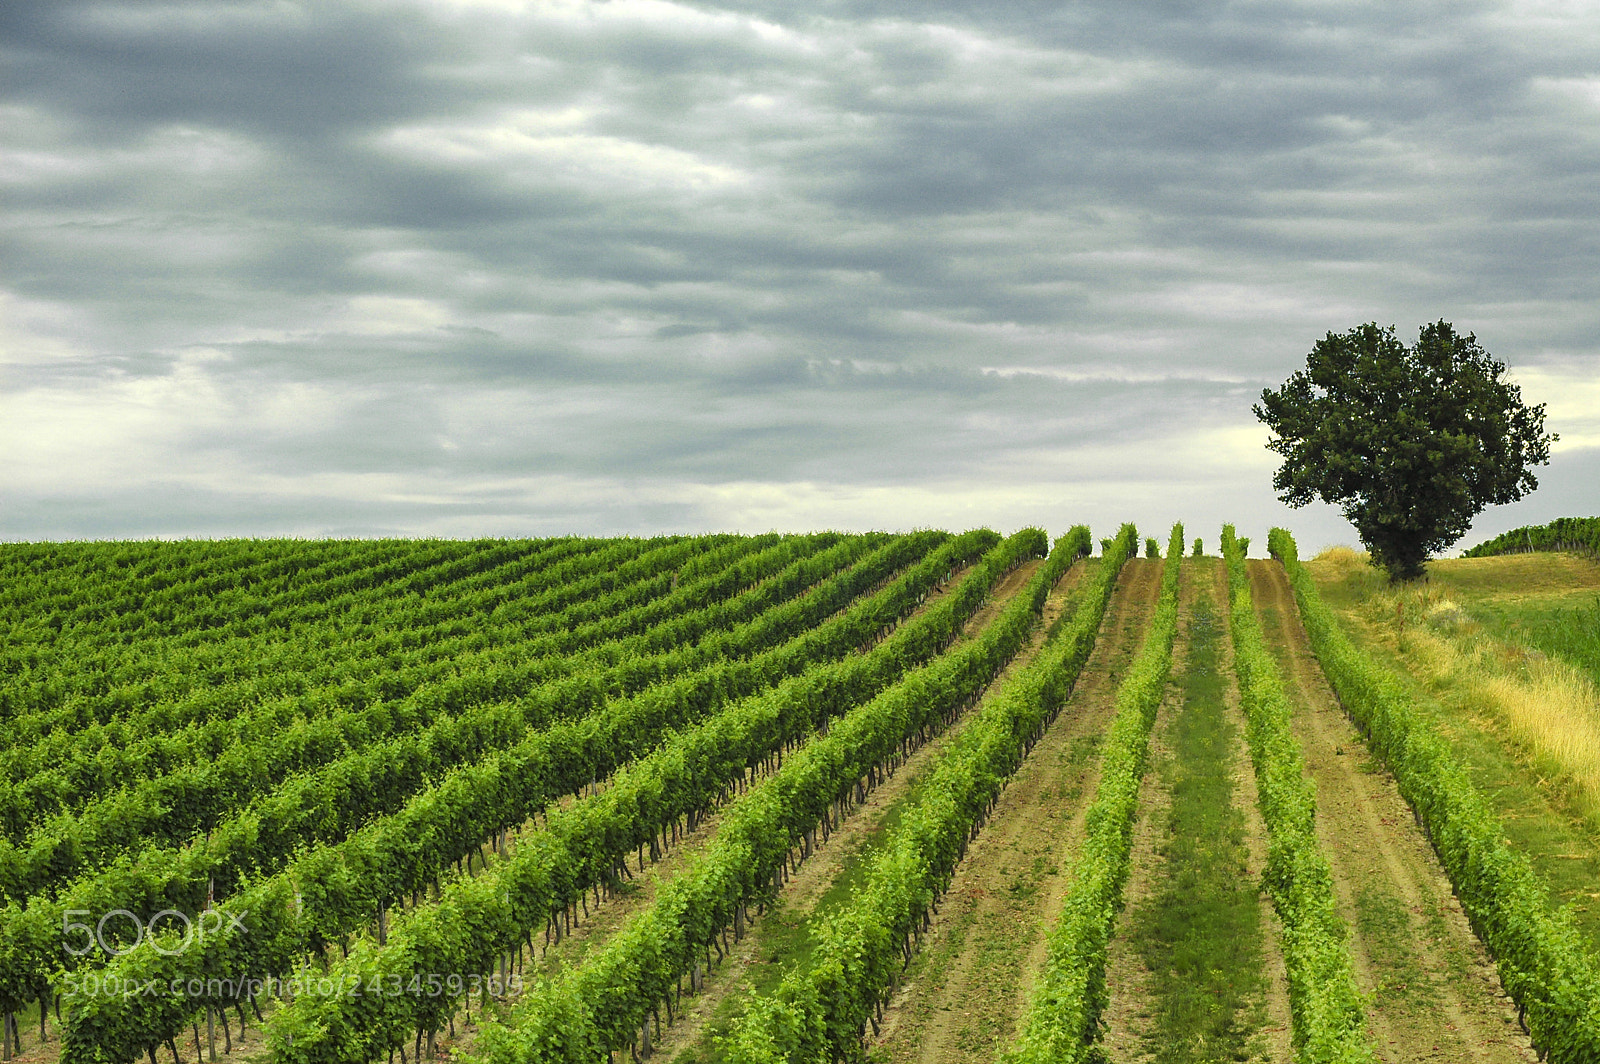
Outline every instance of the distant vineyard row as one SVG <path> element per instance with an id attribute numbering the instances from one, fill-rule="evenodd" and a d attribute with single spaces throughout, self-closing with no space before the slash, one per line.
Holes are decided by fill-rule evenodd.
<path id="1" fill-rule="evenodd" d="M 1486 557 L 1528 551 L 1572 551 L 1600 557 L 1600 518 L 1562 518 L 1541 526 L 1526 526 L 1511 530 L 1464 552 L 1464 557 Z"/>

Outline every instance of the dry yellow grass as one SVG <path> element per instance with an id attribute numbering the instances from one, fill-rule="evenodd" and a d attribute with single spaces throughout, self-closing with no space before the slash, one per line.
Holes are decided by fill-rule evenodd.
<path id="1" fill-rule="evenodd" d="M 1331 568 L 1342 572 L 1367 566 L 1370 562 L 1370 555 L 1347 546 L 1339 545 L 1326 548 L 1316 555 L 1313 560 L 1327 563 Z"/>
<path id="2" fill-rule="evenodd" d="M 1375 590 L 1362 607 L 1373 628 L 1387 628 L 1415 673 L 1431 685 L 1455 688 L 1467 706 L 1483 712 L 1528 757 L 1540 774 L 1567 792 L 1574 806 L 1595 828 L 1600 829 L 1600 692 L 1586 674 L 1564 661 L 1488 635 L 1470 613 L 1439 590 L 1420 585 Z"/>
<path id="3" fill-rule="evenodd" d="M 1567 663 L 1553 658 L 1528 663 L 1526 679 L 1505 674 L 1477 677 L 1475 685 L 1512 734 L 1540 755 L 1540 762 L 1554 768 L 1573 789 L 1577 803 L 1591 821 L 1600 827 L 1600 698 L 1588 677 Z"/>

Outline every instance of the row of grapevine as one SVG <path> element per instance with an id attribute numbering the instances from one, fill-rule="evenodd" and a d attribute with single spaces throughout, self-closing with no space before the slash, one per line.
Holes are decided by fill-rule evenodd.
<path id="1" fill-rule="evenodd" d="M 48 673 L 33 690 L 0 691 L 15 703 L 4 733 L 39 759 L 47 758 L 84 727 L 106 726 L 98 738 L 114 743 L 169 729 L 171 723 L 216 718 L 275 694 L 303 693 L 332 683 L 346 706 L 397 697 L 418 683 L 404 673 L 420 664 L 436 675 L 440 664 L 473 652 L 497 649 L 519 657 L 530 652 L 523 644 L 540 632 L 574 640 L 574 631 L 633 610 L 661 609 L 655 601 L 684 568 L 692 580 L 778 539 L 774 536 L 731 540 L 677 540 L 642 551 L 630 540 L 604 546 L 523 574 L 507 586 L 490 586 L 466 595 L 431 599 L 347 590 L 314 607 L 284 605 L 293 594 L 252 600 L 267 611 L 289 611 L 293 637 L 270 641 L 260 633 L 229 634 L 202 628 L 205 611 L 218 608 L 202 599 L 195 603 L 193 647 L 158 638 L 129 643 L 139 654 L 123 672 L 109 672 L 77 641 L 62 644 L 74 668 Z M 609 638 L 613 633 L 602 625 L 581 635 L 590 640 Z M 69 686 L 79 682 L 93 685 L 83 691 Z"/>
<path id="2" fill-rule="evenodd" d="M 1184 549 L 1182 524 L 1177 524 L 1169 538 L 1159 601 L 1142 646 L 1116 694 L 1116 714 L 1104 744 L 1099 787 L 1087 815 L 1087 832 L 1059 922 L 1050 932 L 1047 959 L 1032 995 L 1018 1040 L 1004 1055 L 1005 1064 L 1068 1064 L 1092 1060 L 1107 996 L 1105 976 L 1107 953 L 1129 868 L 1132 833 L 1143 775 L 1147 764 L 1150 732 L 1167 682 L 1177 624 L 1177 598 L 1180 560 Z"/>
<path id="3" fill-rule="evenodd" d="M 223 608 L 201 596 L 192 603 L 191 627 L 183 636 L 118 634 L 110 645 L 96 650 L 81 633 L 55 642 L 57 653 L 0 688 L 0 695 L 12 708 L 4 726 L 8 737 L 35 745 L 69 740 L 72 733 L 98 724 L 110 728 L 105 737 L 111 740 L 134 738 L 189 721 L 223 716 L 262 697 L 305 691 L 355 675 L 394 671 L 394 657 L 419 649 L 414 639 L 471 638 L 470 618 L 457 618 L 455 631 L 413 632 L 403 615 L 428 606 L 427 598 L 391 598 L 376 590 L 341 594 L 319 611 L 293 602 L 311 590 L 327 590 L 313 571 L 287 593 L 264 592 L 229 606 L 235 613 L 282 610 L 299 615 L 294 625 L 254 632 L 205 626 L 207 615 Z M 628 544 L 585 551 L 524 575 L 508 589 L 527 605 L 537 600 L 546 610 L 599 595 L 615 577 L 606 560 L 633 569 L 633 581 L 655 576 L 649 555 L 694 558 L 692 541 L 663 545 L 642 557 Z M 358 620 L 376 622 L 377 630 L 365 630 Z M 383 692 L 351 692 L 367 699 Z M 470 609 L 496 602 L 492 595 Z M 65 654 L 73 667 L 59 668 Z M 512 620 L 495 616 L 495 627 Z"/>
<path id="4" fill-rule="evenodd" d="M 765 673 L 746 662 L 691 673 L 685 680 L 606 707 L 606 716 L 576 720 L 524 735 L 508 723 L 506 734 L 522 738 L 515 746 L 495 752 L 480 764 L 456 770 L 413 798 L 397 816 L 377 820 L 336 847 L 312 847 L 291 872 L 308 896 L 322 901 L 311 917 L 315 929 L 350 918 L 348 909 L 359 905 L 364 916 L 413 888 L 419 862 L 428 855 L 440 869 L 491 832 L 520 821 L 548 801 L 587 782 L 625 752 L 605 746 L 608 740 L 649 741 L 650 731 L 700 710 L 700 702 L 725 696 L 736 684 L 761 685 Z M 290 811 L 265 820 L 258 809 L 239 816 L 205 842 L 176 851 L 155 851 L 137 861 L 121 860 L 107 870 L 82 880 L 55 901 L 37 898 L 24 910 L 12 905 L 0 914 L 0 997 L 29 998 L 42 989 L 52 958 L 58 955 L 63 914 L 73 911 L 197 911 L 213 893 L 226 898 L 251 869 L 274 869 L 304 848 Z M 858 603 L 857 597 L 946 537 L 940 532 L 895 539 L 806 598 L 781 606 L 743 627 L 745 636 L 789 635 L 791 642 L 754 660 L 778 671 L 801 671 L 814 655 L 837 656 L 874 634 L 953 564 L 995 539 L 992 533 L 974 533 L 948 544 L 885 592 Z M 327 793 L 320 802 L 307 798 L 307 817 L 334 802 L 357 817 L 367 811 L 368 794 L 339 789 L 349 778 L 325 778 Z M 330 909 L 329 890 L 348 896 L 351 882 L 369 892 Z M 815 627 L 839 606 L 856 602 L 844 616 Z M 513 724 L 526 707 L 515 704 L 500 707 Z M 460 829 L 499 816 L 469 839 Z M 352 868 L 371 868 L 371 875 L 351 880 Z M 603 685 L 591 705 L 604 706 Z M 560 697 L 560 685 L 540 697 Z M 725 647 L 741 646 L 736 636 Z"/>
<path id="5" fill-rule="evenodd" d="M 397 582 L 446 571 L 454 563 L 467 562 L 486 550 L 482 542 L 473 545 L 428 543 L 389 549 L 375 555 L 369 549 L 352 547 L 347 555 L 329 558 L 309 569 L 282 573 L 277 580 L 260 587 L 242 586 L 208 594 L 214 578 L 199 573 L 192 581 L 171 584 L 149 595 L 91 577 L 54 610 L 30 610 L 12 630 L 18 645 L 42 641 L 54 646 L 70 645 L 76 656 L 93 667 L 88 677 L 60 677 L 43 691 L 58 695 L 87 679 L 93 690 L 105 664 L 119 660 L 130 650 L 156 643 L 166 647 L 191 648 L 231 636 L 286 632 L 335 613 L 330 603 L 347 605 Z M 611 549 L 597 540 L 596 549 Z"/>
<path id="6" fill-rule="evenodd" d="M 108 631 L 124 626 L 147 627 L 139 605 L 174 588 L 192 588 L 201 595 L 220 595 L 235 587 L 299 580 L 307 572 L 315 573 L 318 582 L 343 573 L 379 569 L 405 557 L 408 568 L 421 556 L 431 561 L 481 550 L 483 542 L 455 543 L 388 540 L 309 543 L 289 541 L 270 551 L 266 541 L 111 544 L 84 543 L 8 545 L 0 561 L 6 582 L 0 597 L 0 620 L 15 644 L 74 634 L 75 630 Z"/>
<path id="7" fill-rule="evenodd" d="M 999 548 L 958 589 L 913 623 L 925 633 L 923 650 L 885 646 L 863 658 L 814 670 L 762 697 L 738 703 L 701 726 L 682 731 L 651 756 L 618 773 L 605 791 L 551 816 L 544 830 L 519 840 L 515 855 L 476 879 L 457 880 L 438 902 L 397 923 L 387 945 L 358 944 L 347 960 L 329 970 L 336 983 L 406 987 L 431 972 L 483 972 L 552 921 L 584 893 L 615 881 L 630 854 L 673 828 L 681 820 L 698 817 L 716 805 L 763 759 L 773 765 L 818 728 L 896 680 L 913 660 L 930 656 L 953 638 L 998 575 L 1017 562 L 1027 542 L 1014 539 Z M 274 1016 L 273 1033 L 282 1060 L 305 1064 L 367 1061 L 403 1043 L 415 1031 L 437 1030 L 454 1006 L 458 994 L 344 998 L 303 996 Z"/>
<path id="8" fill-rule="evenodd" d="M 956 866 L 998 799 L 1002 787 L 1061 708 L 1087 660 L 1124 561 L 1136 552 L 1137 533 L 1125 524 L 1082 597 L 1072 618 L 1029 666 L 1010 679 L 948 743 L 925 772 L 915 798 L 902 809 L 899 820 L 875 854 L 854 900 L 818 932 L 815 952 L 806 966 L 792 969 L 775 990 L 752 1003 L 737 1024 L 725 1051 L 737 1064 L 825 1064 L 857 1057 L 865 1028 L 879 1017 L 938 897 L 947 889 Z M 1089 530 L 1079 525 L 1066 538 L 1067 555 L 1089 553 Z M 1037 597 L 1047 591 L 1055 574 L 1046 572 L 1032 590 Z M 1019 600 L 1012 609 L 1036 608 L 1034 602 Z"/>
<path id="9" fill-rule="evenodd" d="M 63 604 L 63 611 L 42 612 L 37 604 L 29 613 L 30 627 L 37 629 L 41 623 L 86 649 L 126 644 L 130 637 L 161 638 L 180 646 L 210 641 L 220 636 L 289 631 L 329 613 L 328 603 L 371 599 L 378 590 L 387 598 L 419 597 L 455 586 L 513 583 L 527 572 L 550 568 L 564 558 L 607 551 L 618 565 L 657 550 L 692 542 L 707 550 L 736 541 L 738 536 L 716 535 L 650 539 L 481 540 L 468 543 L 429 541 L 346 542 L 330 556 L 309 564 L 289 565 L 271 556 L 257 565 L 235 568 L 228 557 L 186 579 L 161 580 L 154 588 L 93 573 Z"/>
<path id="10" fill-rule="evenodd" d="M 1464 552 L 1465 557 L 1487 557 L 1512 553 L 1536 551 L 1568 551 L 1600 557 L 1600 518 L 1560 518 L 1541 526 L 1526 526 L 1511 530 Z"/>
<path id="11" fill-rule="evenodd" d="M 1232 524 L 1223 526 L 1222 545 L 1227 566 L 1231 606 L 1231 628 L 1241 699 L 1247 722 L 1246 735 L 1254 767 L 1260 807 L 1270 838 L 1265 883 L 1283 925 L 1282 945 L 1287 971 L 1293 1039 L 1299 1061 L 1321 1064 L 1358 1064 L 1375 1060 L 1371 1046 L 1366 1042 L 1361 997 L 1348 951 L 1346 929 L 1336 909 L 1331 868 L 1315 832 L 1316 790 L 1305 774 L 1301 749 L 1290 731 L 1291 706 L 1256 616 L 1245 567 Z"/>
<path id="12" fill-rule="evenodd" d="M 533 657 L 553 655 L 626 633 L 609 631 L 608 622 L 634 629 L 646 609 L 658 614 L 662 587 L 679 571 L 693 567 L 701 585 L 754 546 L 753 540 L 695 554 L 693 540 L 637 555 L 614 569 L 611 551 L 592 551 L 504 587 L 441 601 L 395 601 L 375 621 L 376 630 L 357 638 L 317 625 L 306 625 L 293 641 L 269 643 L 259 639 L 228 640 L 204 648 L 258 666 L 259 673 L 239 683 L 204 660 L 195 664 L 195 675 L 185 675 L 186 659 L 157 647 L 142 668 L 156 673 L 148 683 L 127 683 L 104 692 L 106 701 L 136 705 L 137 711 L 121 711 L 110 705 L 63 706 L 56 715 L 92 713 L 97 719 L 76 731 L 45 714 L 14 723 L 12 729 L 50 730 L 7 753 L 8 775 L 15 779 L 29 767 L 47 767 L 80 748 L 114 748 L 183 738 L 181 732 L 215 726 L 265 703 L 308 718 L 404 699 L 421 687 L 459 673 L 481 673 Z M 522 596 L 515 611 L 499 608 L 499 592 Z M 701 605 L 691 598 L 666 604 L 671 613 Z M 522 617 L 523 609 L 539 610 L 537 632 Z M 447 623 L 432 615 L 441 607 L 454 615 Z M 580 623 L 599 604 L 605 616 Z"/>
<path id="13" fill-rule="evenodd" d="M 544 724 L 571 706 L 593 706 L 610 689 L 612 677 L 591 674 L 556 688 L 557 700 L 524 697 L 506 705 L 544 677 L 524 667 L 499 673 L 459 676 L 424 689 L 407 702 L 405 719 L 422 725 L 422 731 L 406 732 L 352 751 L 334 735 L 333 760 L 267 794 L 251 807 L 262 830 L 276 830 L 289 844 L 306 829 L 308 818 L 322 832 L 343 833 L 343 824 L 392 807 L 440 766 L 475 756 L 510 739 L 530 725 Z M 291 755 L 294 732 L 285 736 L 263 735 L 240 751 L 242 756 L 203 762 L 115 791 L 73 814 L 62 814 L 36 827 L 22 848 L 0 839 L 0 890 L 13 899 L 53 890 L 83 868 L 94 868 L 110 857 L 130 855 L 147 846 L 180 845 L 198 830 L 218 829 L 226 835 L 240 815 L 239 796 L 267 783 L 277 758 L 259 748 Z M 366 792 L 358 807 L 328 807 L 327 795 L 347 792 L 357 784 Z M 393 708 L 381 706 L 357 716 L 359 723 L 394 721 Z"/>
<path id="14" fill-rule="evenodd" d="M 57 721 L 38 721 L 28 730 L 36 737 L 58 728 L 70 728 L 81 720 L 112 716 L 127 709 L 118 689 L 157 679 L 171 657 L 181 677 L 186 668 L 185 654 L 195 646 L 214 647 L 221 637 L 215 632 L 191 632 L 185 637 L 98 630 L 93 625 L 94 618 L 73 618 L 82 600 L 96 601 L 138 598 L 137 586 L 100 586 L 92 580 L 77 585 L 70 570 L 63 572 L 51 566 L 43 574 L 62 587 L 62 603 L 42 603 L 27 612 L 14 607 L 0 656 L 5 672 L 0 684 L 0 727 L 8 738 L 18 739 L 16 718 L 54 710 Z M 218 668 L 214 657 L 196 664 L 212 683 L 229 682 L 248 662 Z M 104 709 L 90 706 L 67 713 L 63 708 L 68 702 L 109 697 L 113 702 Z M 301 575 L 311 580 L 327 565 Z M 75 668 L 61 669 L 62 661 L 71 660 Z M 365 554 L 352 552 L 352 564 Z M 0 559 L 8 556 L 10 551 L 0 551 Z M 203 590 L 196 595 L 203 603 Z"/>
<path id="15" fill-rule="evenodd" d="M 227 715 L 260 699 L 333 687 L 332 695 L 348 706 L 403 696 L 416 682 L 409 672 L 484 651 L 520 655 L 523 641 L 542 631 L 550 634 L 650 603 L 679 571 L 706 565 L 706 571 L 774 540 L 707 538 L 662 542 L 642 551 L 634 542 L 592 541 L 592 549 L 534 551 L 549 563 L 466 594 L 397 595 L 386 587 L 340 591 L 312 582 L 280 595 L 265 595 L 231 606 L 235 613 L 250 614 L 256 607 L 283 623 L 255 633 L 201 627 L 215 603 L 196 601 L 189 636 L 141 638 L 116 647 L 134 654 L 128 662 L 98 662 L 79 640 L 60 645 L 74 667 L 47 673 L 35 692 L 45 711 L 6 724 L 13 732 L 24 726 L 47 746 L 60 734 L 103 722 L 110 740 L 134 738 L 179 723 Z M 327 591 L 329 596 L 294 606 L 293 599 Z M 390 585 L 403 579 L 399 562 Z"/>
<path id="16" fill-rule="evenodd" d="M 1398 679 L 1357 648 L 1342 631 L 1299 560 L 1294 539 L 1285 529 L 1272 529 L 1269 547 L 1285 566 L 1311 645 L 1344 707 L 1396 779 L 1400 791 L 1420 819 L 1472 925 L 1496 961 L 1503 986 L 1516 1003 L 1540 1056 L 1557 1064 L 1593 1064 L 1600 1059 L 1600 970 L 1566 911 L 1551 909 L 1548 888 L 1524 857 L 1505 842 L 1500 822 L 1444 739 L 1429 726 Z"/>
<path id="17" fill-rule="evenodd" d="M 70 785 L 73 796 L 102 790 L 93 783 L 117 767 L 122 785 L 109 794 L 34 828 L 34 842 L 17 854 L 0 840 L 0 886 L 8 892 L 41 886 L 38 868 L 47 861 L 57 875 L 70 871 L 56 855 L 65 844 L 91 864 L 109 845 L 124 851 L 132 838 L 176 843 L 212 826 L 235 806 L 237 795 L 267 792 L 291 772 L 308 771 L 349 756 L 376 757 L 394 767 L 404 756 L 369 749 L 376 743 L 422 729 L 458 732 L 463 721 L 451 717 L 481 704 L 515 698 L 536 687 L 578 673 L 591 673 L 600 689 L 628 694 L 692 666 L 695 657 L 669 653 L 671 647 L 728 627 L 775 606 L 858 557 L 874 540 L 853 538 L 815 555 L 813 542 L 798 537 L 743 558 L 709 578 L 729 593 L 760 583 L 741 594 L 665 619 L 647 635 L 622 639 L 632 656 L 607 643 L 589 652 L 544 658 L 500 669 L 447 674 L 412 690 L 401 704 L 385 703 L 304 719 L 298 715 L 303 699 L 290 708 L 275 703 L 199 730 L 211 743 L 185 749 L 183 741 L 195 732 L 144 740 L 120 756 L 101 753 L 65 760 L 47 774 L 48 788 L 31 780 L 0 791 L 0 817 L 22 819 L 41 800 Z M 178 768 L 162 773 L 160 767 L 179 756 Z M 640 650 L 661 647 L 654 657 L 638 657 Z M 705 594 L 683 599 L 685 606 L 706 600 Z M 410 746 L 436 745 L 420 735 Z M 593 671 L 614 662 L 602 678 Z M 280 726 L 264 728 L 263 716 Z"/>
<path id="18" fill-rule="evenodd" d="M 482 1031 L 475 1060 L 493 1062 L 592 1061 L 607 1052 L 629 1046 L 663 1005 L 670 1015 L 679 983 L 707 959 L 727 927 L 741 936 L 749 907 L 772 898 L 813 831 L 906 753 L 912 738 L 947 722 L 977 699 L 983 688 L 1022 645 L 1037 619 L 1035 609 L 1008 609 L 972 640 L 962 643 L 839 720 L 784 761 L 782 767 L 724 810 L 720 830 L 683 874 L 659 888 L 656 901 L 571 972 L 534 986 L 513 1013 L 511 1026 L 490 1022 Z M 1064 543 L 1044 570 L 1059 576 L 1078 546 Z M 1043 553 L 1047 544 L 1043 532 L 1028 530 L 1030 553 Z M 1030 590 L 1027 603 L 1044 601 Z"/>
<path id="19" fill-rule="evenodd" d="M 993 533 L 980 530 L 947 542 L 904 577 L 830 621 L 803 631 L 789 643 L 757 658 L 716 667 L 682 682 L 651 689 L 640 697 L 611 704 L 591 717 L 546 729 L 476 765 L 456 770 L 395 815 L 378 820 L 336 846 L 314 848 L 279 874 L 254 883 L 218 907 L 245 922 L 249 933 L 221 933 L 169 957 L 153 949 L 138 949 L 107 965 L 100 984 L 170 987 L 217 972 L 244 977 L 286 974 L 308 950 L 318 952 L 399 900 L 431 884 L 437 892 L 440 873 L 507 827 L 521 823 L 556 798 L 598 778 L 656 742 L 667 729 L 703 717 L 742 688 L 754 689 L 854 648 L 880 634 L 954 567 L 995 542 Z M 65 1058 L 128 1061 L 178 1030 L 197 1007 L 228 1003 L 232 990 L 196 995 L 178 989 L 133 998 L 86 994 L 68 1002 Z"/>

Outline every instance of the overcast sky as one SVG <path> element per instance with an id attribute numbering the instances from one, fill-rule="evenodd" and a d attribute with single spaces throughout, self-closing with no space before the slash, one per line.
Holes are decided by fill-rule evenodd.
<path id="1" fill-rule="evenodd" d="M 1041 524 L 1055 534 L 1080 521 L 1106 536 L 1124 519 L 1159 537 L 1177 519 L 1211 546 L 1224 519 L 1253 537 L 1286 523 L 1309 548 L 1356 538 L 1331 507 L 1291 511 L 1272 496 L 1273 459 L 1250 403 L 1299 368 L 1318 337 L 1376 320 L 1413 342 L 1422 323 L 1447 318 L 1504 362 L 1562 439 L 1535 495 L 1485 513 L 1462 546 L 1517 524 L 1600 512 L 1600 4 L 1554 0 L 914 2 L 565 0 L 81 3 L 0 4 L 0 539 L 260 535 L 488 535 Z"/>

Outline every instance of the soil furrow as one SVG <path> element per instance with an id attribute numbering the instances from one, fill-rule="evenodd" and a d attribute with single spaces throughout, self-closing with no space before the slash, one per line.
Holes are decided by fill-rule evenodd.
<path id="1" fill-rule="evenodd" d="M 748 995 L 776 985 L 785 962 L 807 935 L 818 910 L 881 830 L 888 815 L 903 800 L 927 764 L 960 729 L 960 722 L 915 752 L 886 780 L 867 794 L 867 801 L 855 807 L 826 839 L 818 838 L 816 847 L 785 884 L 775 905 L 753 922 L 747 935 L 734 946 L 729 958 L 706 976 L 702 990 L 681 1012 L 674 1024 L 663 1031 L 655 1052 L 682 1062 L 717 1059 L 713 1038 L 724 1031 Z M 1084 564 L 1072 566 L 1046 599 L 1041 622 L 1032 638 L 987 688 L 991 692 L 1038 653 L 1049 626 L 1060 614 L 1083 576 Z M 999 583 L 991 600 L 964 628 L 962 639 L 975 637 L 1027 583 L 1043 561 L 1026 563 Z"/>
<path id="2" fill-rule="evenodd" d="M 1120 576 L 1095 647 L 1068 702 L 1009 783 L 991 817 L 961 863 L 904 987 L 888 1009 L 876 1045 L 877 1059 L 924 1064 L 989 1061 L 1012 1037 L 1026 1004 L 1027 990 L 1045 955 L 1045 933 L 1057 920 L 1071 862 L 1083 838 L 1083 816 L 1098 779 L 1098 745 L 1113 716 L 1116 685 L 1141 643 L 1160 592 L 1161 562 L 1131 559 Z"/>
<path id="3" fill-rule="evenodd" d="M 1120 1061 L 1213 1060 L 1287 1061 L 1291 1055 L 1287 985 L 1271 903 L 1259 886 L 1245 894 L 1238 877 L 1258 881 L 1269 843 L 1258 808 L 1229 634 L 1225 572 L 1219 559 L 1186 560 L 1180 592 L 1180 638 L 1174 645 L 1171 688 L 1158 713 L 1135 826 L 1124 910 L 1108 956 L 1105 1046 L 1110 1059 Z M 1190 971 L 1198 957 L 1247 966 L 1221 988 L 1210 971 Z M 1221 776 L 1185 761 L 1209 733 L 1212 755 L 1220 744 Z M 1200 818 L 1215 824 L 1215 837 L 1204 842 L 1178 836 Z M 1156 958 L 1184 969 L 1151 970 Z M 1195 994 L 1203 995 L 1206 1017 L 1198 1020 Z M 1181 801 L 1174 789 L 1181 787 L 1189 797 Z M 1196 624 L 1205 626 L 1203 645 Z"/>
<path id="4" fill-rule="evenodd" d="M 1369 998 L 1368 1025 L 1379 1059 L 1386 1061 L 1519 1062 L 1537 1059 L 1499 982 L 1492 963 L 1472 932 L 1432 850 L 1390 776 L 1367 752 L 1361 737 L 1345 715 L 1312 654 L 1283 568 L 1274 562 L 1248 562 L 1252 591 L 1267 641 L 1276 657 L 1295 707 L 1294 734 L 1303 747 L 1307 770 L 1317 785 L 1319 840 L 1332 865 L 1336 900 L 1351 931 L 1351 953 L 1358 981 Z"/>

